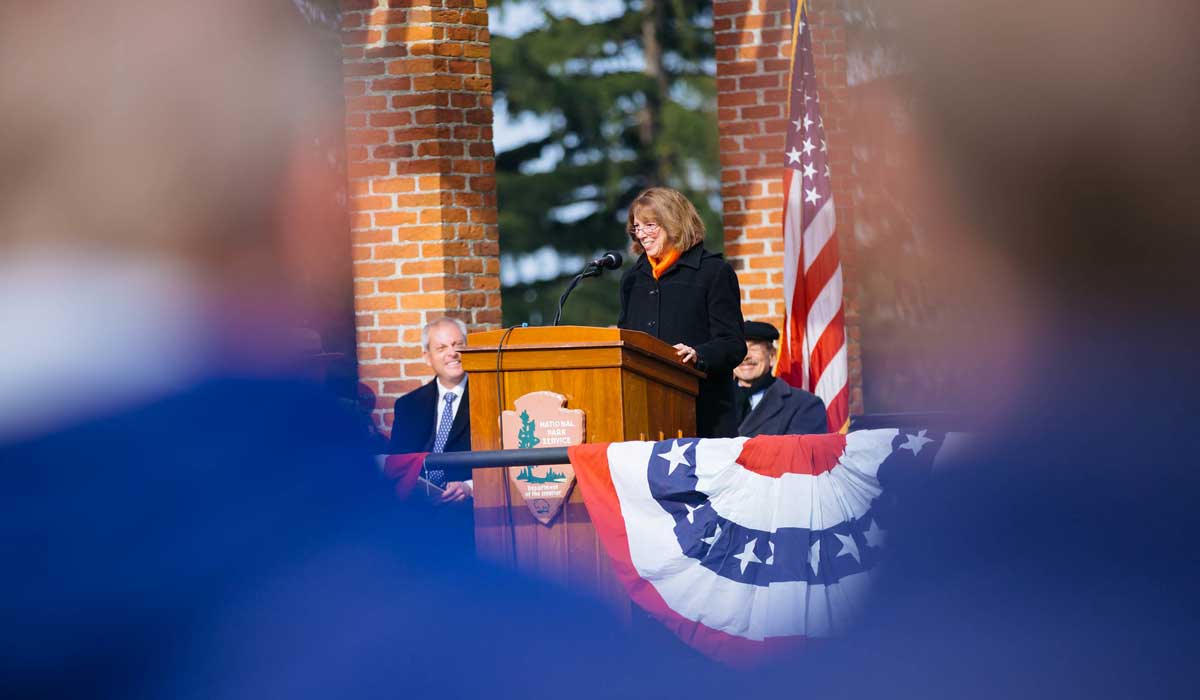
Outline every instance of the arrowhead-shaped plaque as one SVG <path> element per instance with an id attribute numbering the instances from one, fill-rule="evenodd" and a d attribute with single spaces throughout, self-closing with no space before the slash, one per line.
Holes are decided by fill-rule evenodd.
<path id="1" fill-rule="evenodd" d="M 581 409 L 565 409 L 566 397 L 550 391 L 537 391 L 522 396 L 514 402 L 515 410 L 502 412 L 502 444 L 505 449 L 564 447 L 582 443 L 585 432 L 585 413 Z M 575 482 L 575 472 L 570 464 L 515 467 L 509 468 L 509 476 L 534 516 L 539 522 L 548 525 L 561 509 Z"/>

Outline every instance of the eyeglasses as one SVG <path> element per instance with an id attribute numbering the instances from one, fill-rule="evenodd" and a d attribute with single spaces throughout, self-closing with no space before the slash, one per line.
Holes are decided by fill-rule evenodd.
<path id="1" fill-rule="evenodd" d="M 645 224 L 634 224 L 631 228 L 632 233 L 637 234 L 645 232 L 646 233 L 652 233 L 661 229 L 658 223 L 647 223 Z"/>

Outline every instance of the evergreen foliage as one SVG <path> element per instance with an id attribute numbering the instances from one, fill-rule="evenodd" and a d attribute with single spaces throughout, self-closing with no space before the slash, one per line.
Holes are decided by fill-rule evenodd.
<path id="1" fill-rule="evenodd" d="M 589 255 L 600 250 L 629 248 L 622 218 L 630 201 L 644 187 L 667 184 L 688 194 L 706 223 L 709 249 L 722 249 L 718 201 L 719 175 L 711 2 L 707 0 L 624 0 L 625 12 L 611 19 L 589 23 L 550 13 L 546 0 L 522 0 L 542 7 L 545 19 L 541 27 L 514 38 L 493 36 L 491 44 L 495 95 L 513 117 L 532 113 L 550 121 L 547 136 L 496 155 L 501 249 L 506 254 L 528 253 L 548 245 L 562 252 Z M 548 323 L 569 276 L 555 281 L 508 287 L 503 290 L 504 323 Z M 620 273 L 606 273 L 603 278 L 585 282 L 588 298 L 572 295 L 562 322 L 607 325 L 615 322 L 618 303 L 616 283 Z"/>

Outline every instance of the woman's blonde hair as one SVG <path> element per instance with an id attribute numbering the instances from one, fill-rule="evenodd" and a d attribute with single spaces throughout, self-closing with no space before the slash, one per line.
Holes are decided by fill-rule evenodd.
<path id="1" fill-rule="evenodd" d="M 627 233 L 631 240 L 631 249 L 634 255 L 640 255 L 645 251 L 634 234 L 634 224 L 635 218 L 647 219 L 659 225 L 673 246 L 682 253 L 699 244 L 704 240 L 705 230 L 704 225 L 697 211 L 690 201 L 679 191 L 665 187 L 652 187 L 641 192 L 633 201 L 629 207 L 627 221 Z"/>

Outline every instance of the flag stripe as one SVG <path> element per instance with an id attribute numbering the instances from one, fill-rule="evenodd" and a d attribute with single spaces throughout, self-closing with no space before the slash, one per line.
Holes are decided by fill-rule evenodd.
<path id="1" fill-rule="evenodd" d="M 748 471 L 768 477 L 779 477 L 785 474 L 802 474 L 819 475 L 835 467 L 839 458 L 846 449 L 846 437 L 841 435 L 815 435 L 800 443 L 790 436 L 773 436 L 763 435 L 754 440 L 744 441 L 737 461 Z"/>
<path id="2" fill-rule="evenodd" d="M 843 310 L 839 306 L 836 317 L 827 326 L 824 333 L 813 347 L 811 359 L 809 382 L 812 392 L 820 397 L 828 406 L 828 402 L 845 383 L 847 365 L 845 356 L 844 327 Z M 836 380 L 841 383 L 830 383 Z"/>
<path id="3" fill-rule="evenodd" d="M 836 231 L 836 210 L 832 197 L 816 213 L 812 220 L 804 230 L 803 240 L 805 277 L 813 273 L 812 267 L 818 255 L 826 249 L 831 239 L 833 239 Z M 836 242 L 833 249 L 835 262 L 837 257 Z"/>
<path id="4" fill-rule="evenodd" d="M 840 266 L 820 293 L 811 299 L 804 338 L 810 362 L 808 387 L 814 386 L 812 380 L 823 372 L 826 364 L 833 353 L 824 349 L 820 341 L 827 335 L 831 340 L 840 340 L 842 331 L 840 325 L 845 321 L 842 317 L 842 280 Z"/>
<path id="5" fill-rule="evenodd" d="M 845 355 L 847 351 L 844 342 L 838 349 L 836 354 L 828 362 L 825 370 L 815 384 L 814 393 L 821 397 L 827 406 L 827 415 L 829 415 L 828 409 L 838 394 L 847 390 L 847 385 L 845 372 L 846 362 Z"/>
<path id="6" fill-rule="evenodd" d="M 841 389 L 837 394 L 834 399 L 827 404 L 827 417 L 838 416 L 845 416 L 841 424 L 829 423 L 829 431 L 834 432 L 847 433 L 849 429 L 849 414 L 848 410 L 849 402 L 849 389 L 848 385 L 843 385 Z"/>

